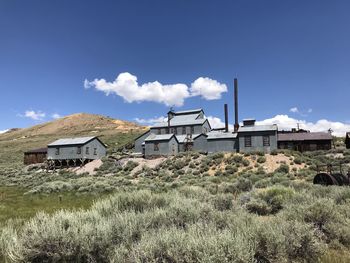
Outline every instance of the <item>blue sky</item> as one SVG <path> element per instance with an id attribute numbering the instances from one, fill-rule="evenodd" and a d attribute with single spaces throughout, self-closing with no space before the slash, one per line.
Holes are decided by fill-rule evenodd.
<path id="1" fill-rule="evenodd" d="M 53 113 L 62 116 L 79 112 L 96 113 L 127 120 L 157 118 L 165 114 L 171 106 L 165 102 L 168 96 L 152 99 L 152 94 L 144 101 L 141 95 L 125 94 L 134 83 L 116 84 L 115 80 L 122 72 L 137 77 L 137 88 L 141 90 L 146 87 L 141 84 L 158 81 L 163 91 L 174 86 L 163 86 L 181 83 L 188 92 L 183 104 L 174 109 L 183 109 L 203 107 L 207 115 L 223 119 L 223 103 L 229 103 L 230 120 L 233 120 L 232 101 L 233 77 L 239 78 L 240 118 L 254 117 L 263 122 L 273 121 L 283 126 L 287 123 L 300 122 L 312 130 L 321 130 L 329 127 L 341 131 L 350 128 L 350 73 L 350 1 L 296 0 L 264 0 L 190 1 L 186 0 L 170 1 L 162 0 L 132 1 L 38 1 L 0 0 L 0 130 L 16 127 L 25 127 L 52 119 Z M 227 86 L 227 92 L 218 89 L 215 99 L 191 93 L 191 86 L 199 77 L 213 84 L 213 91 L 222 84 Z M 95 80 L 105 79 L 105 85 L 96 85 Z M 84 80 L 89 82 L 88 89 L 84 88 Z M 127 102 L 125 98 L 132 98 L 134 102 Z M 106 97 L 106 86 L 111 90 Z M 154 88 L 146 85 L 148 90 Z"/>

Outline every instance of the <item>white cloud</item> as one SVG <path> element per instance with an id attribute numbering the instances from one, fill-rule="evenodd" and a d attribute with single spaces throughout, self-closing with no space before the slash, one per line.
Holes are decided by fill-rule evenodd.
<path id="1" fill-rule="evenodd" d="M 205 77 L 206 78 L 201 77 L 197 79 L 191 84 L 191 86 L 190 91 L 192 96 L 200 96 L 207 100 L 213 100 L 220 99 L 222 93 L 227 92 L 227 86 L 224 84 L 222 84 L 215 80 Z"/>
<path id="2" fill-rule="evenodd" d="M 297 113 L 299 112 L 298 108 L 296 107 L 294 107 L 290 109 L 290 112 Z"/>
<path id="3" fill-rule="evenodd" d="M 6 132 L 10 130 L 8 129 L 4 129 L 6 130 L 0 130 L 0 134 L 6 133 Z"/>
<path id="4" fill-rule="evenodd" d="M 303 117 L 307 117 L 308 115 L 309 114 L 313 112 L 313 111 L 310 107 L 309 109 L 304 111 L 305 110 L 299 110 L 299 108 L 297 107 L 292 107 L 289 111 L 293 113 L 296 113 Z"/>
<path id="5" fill-rule="evenodd" d="M 50 116 L 54 119 L 56 119 L 63 117 L 57 113 L 55 113 Z"/>
<path id="6" fill-rule="evenodd" d="M 207 118 L 212 128 L 225 128 L 225 124 L 220 118 L 212 116 L 208 116 Z M 234 128 L 232 124 L 229 124 L 229 130 L 233 130 L 233 128 Z"/>
<path id="7" fill-rule="evenodd" d="M 316 122 L 309 122 L 305 120 L 300 120 L 290 117 L 287 115 L 276 115 L 274 117 L 256 122 L 257 125 L 268 125 L 277 124 L 279 130 L 290 130 L 293 128 L 297 128 L 298 124 L 301 129 L 308 130 L 312 132 L 327 132 L 330 128 L 333 132 L 333 135 L 341 137 L 345 136 L 346 132 L 350 132 L 350 124 L 339 122 L 331 121 L 323 119 Z M 218 117 L 208 116 L 208 119 L 213 129 L 214 128 L 224 128 L 225 126 L 224 122 Z M 233 125 L 229 123 L 229 129 L 233 131 Z"/>
<path id="8" fill-rule="evenodd" d="M 162 122 L 166 121 L 166 118 L 164 117 L 156 117 L 154 118 L 146 119 L 134 118 L 135 121 L 140 124 L 147 125 L 151 125 Z"/>
<path id="9" fill-rule="evenodd" d="M 93 87 L 98 90 L 104 92 L 106 95 L 115 94 L 122 97 L 126 101 L 130 103 L 135 102 L 149 101 L 152 102 L 162 103 L 168 106 L 181 106 L 184 104 L 184 100 L 192 96 L 196 96 L 200 95 L 204 98 L 209 100 L 218 99 L 221 97 L 221 93 L 226 92 L 227 88 L 225 84 L 221 84 L 215 80 L 207 78 L 199 78 L 192 83 L 191 89 L 185 84 L 180 83 L 164 85 L 157 81 L 145 83 L 141 85 L 138 84 L 137 77 L 127 72 L 119 74 L 113 82 L 108 82 L 104 79 L 96 79 L 92 81 L 84 80 L 84 88 L 89 88 Z"/>
<path id="10" fill-rule="evenodd" d="M 305 120 L 300 120 L 292 118 L 287 115 L 276 115 L 275 117 L 256 122 L 258 125 L 277 124 L 280 131 L 281 130 L 289 130 L 297 127 L 298 123 L 301 129 L 309 130 L 312 132 L 326 132 L 330 129 L 333 130 L 333 135 L 343 137 L 347 131 L 350 131 L 350 124 L 339 122 L 331 121 L 324 119 L 319 120 L 316 122 L 308 122 Z"/>
<path id="11" fill-rule="evenodd" d="M 43 120 L 45 117 L 46 115 L 47 114 L 41 111 L 28 110 L 23 114 L 19 114 L 17 115 L 21 117 L 25 117 L 29 118 L 33 120 Z"/>

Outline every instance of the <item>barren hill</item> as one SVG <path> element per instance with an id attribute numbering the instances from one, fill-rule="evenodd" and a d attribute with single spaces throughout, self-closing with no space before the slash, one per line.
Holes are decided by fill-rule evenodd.
<path id="1" fill-rule="evenodd" d="M 82 136 L 98 136 L 110 147 L 119 147 L 128 142 L 144 131 L 146 128 L 135 123 L 111 118 L 100 115 L 83 113 L 77 113 L 52 121 L 22 129 L 16 129 L 0 135 L 0 164 L 5 164 L 11 160 L 19 164 L 22 160 L 23 151 L 38 147 L 44 147 L 50 142 L 59 138 L 65 137 Z"/>

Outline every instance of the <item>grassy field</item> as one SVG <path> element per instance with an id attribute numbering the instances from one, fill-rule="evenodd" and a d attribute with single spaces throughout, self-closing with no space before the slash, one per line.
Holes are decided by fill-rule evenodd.
<path id="1" fill-rule="evenodd" d="M 49 195 L 42 194 L 34 195 L 25 195 L 26 189 L 13 186 L 14 187 L 0 187 L 0 228 L 5 224 L 7 220 L 17 220 L 20 222 L 28 219 L 34 216 L 37 212 L 44 211 L 50 214 L 60 209 L 70 210 L 75 209 L 88 209 L 93 203 L 93 202 L 108 195 L 106 194 L 94 194 L 79 196 L 73 193 L 53 193 Z"/>

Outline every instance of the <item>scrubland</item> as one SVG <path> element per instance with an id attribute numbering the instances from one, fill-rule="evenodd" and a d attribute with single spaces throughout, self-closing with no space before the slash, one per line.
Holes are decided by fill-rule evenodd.
<path id="1" fill-rule="evenodd" d="M 313 185 L 312 180 L 316 172 L 316 165 L 334 162 L 350 163 L 350 151 L 343 149 L 303 153 L 280 151 L 267 155 L 261 153 L 245 154 L 216 154 L 207 156 L 196 153 L 183 154 L 167 159 L 153 169 L 131 160 L 122 165 L 117 156 L 104 158 L 102 165 L 93 176 L 85 174 L 77 175 L 67 170 L 50 173 L 37 169 L 26 171 L 14 165 L 0 168 L 0 183 L 8 189 L 23 191 L 16 198 L 29 199 L 24 205 L 31 207 L 31 200 L 53 198 L 58 204 L 54 210 L 43 206 L 40 212 L 31 214 L 14 213 L 12 217 L 1 218 L 0 252 L 4 260 L 11 262 L 349 262 L 350 234 L 350 189 L 346 187 L 328 187 Z M 14 208 L 7 201 L 0 203 L 1 212 L 5 213 Z M 275 157 L 276 162 L 272 166 L 271 161 Z M 70 206 L 64 206 L 64 202 L 70 202 Z"/>

